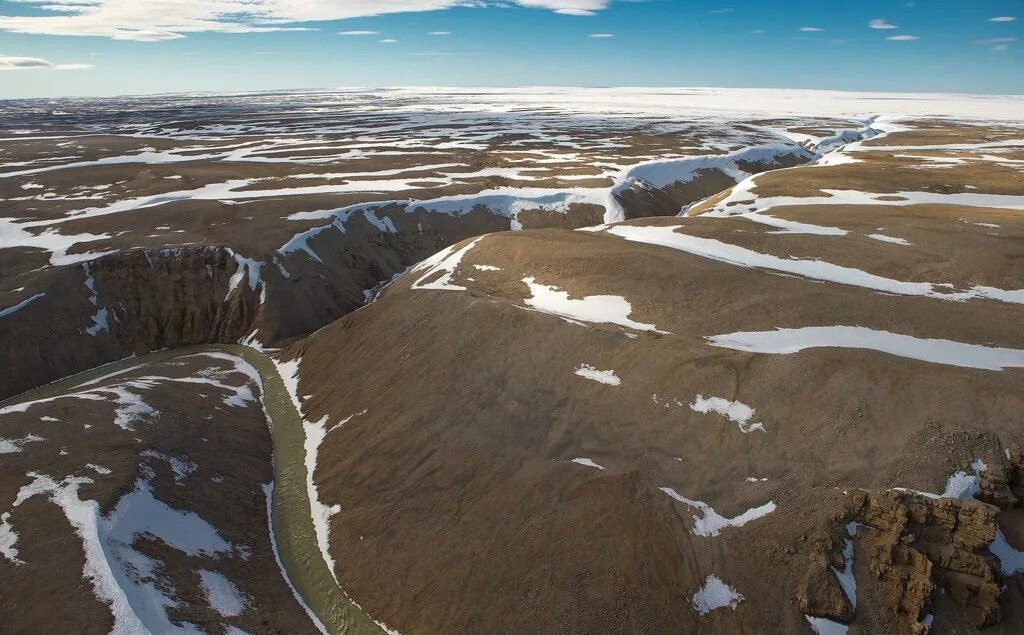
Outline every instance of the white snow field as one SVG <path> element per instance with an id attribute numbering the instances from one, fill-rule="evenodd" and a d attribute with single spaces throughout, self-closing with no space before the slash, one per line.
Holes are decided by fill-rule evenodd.
<path id="1" fill-rule="evenodd" d="M 1024 122 L 1024 99 L 1016 96 L 925 95 L 824 91 L 697 88 L 553 89 L 398 88 L 394 89 L 296 92 L 278 95 L 237 93 L 212 100 L 236 110 L 210 107 L 210 96 L 180 95 L 67 104 L 72 122 L 89 114 L 90 127 L 49 136 L 55 151 L 31 160 L 7 155 L 7 149 L 36 138 L 31 133 L 0 137 L 0 181 L 16 182 L 16 194 L 0 195 L 33 213 L 0 219 L 0 247 L 33 247 L 49 251 L 52 264 L 67 264 L 96 257 L 116 234 L 76 232 L 64 227 L 68 222 L 104 216 L 153 212 L 191 202 L 246 204 L 285 199 L 291 205 L 328 196 L 342 197 L 341 204 L 316 211 L 301 209 L 285 216 L 295 221 L 323 218 L 333 222 L 320 227 L 299 229 L 281 247 L 282 254 L 302 249 L 314 257 L 307 238 L 332 227 L 342 232 L 347 218 L 359 213 L 383 232 L 395 231 L 390 219 L 375 216 L 370 208 L 390 203 L 440 214 L 466 214 L 479 206 L 508 219 L 511 230 L 521 228 L 520 211 L 534 209 L 565 214 L 576 204 L 603 207 L 605 223 L 624 219 L 617 195 L 627 188 L 659 188 L 693 181 L 703 170 L 716 169 L 736 181 L 753 179 L 746 165 L 792 156 L 835 165 L 856 161 L 855 152 L 835 152 L 836 147 L 900 129 L 893 121 L 925 117 L 987 122 Z M 254 166 L 260 175 L 184 180 L 180 174 L 166 175 L 157 191 L 136 192 L 122 182 L 67 189 L 48 186 L 45 178 L 60 172 L 150 166 L 184 170 L 200 165 Z M 137 148 L 85 159 L 77 137 L 99 131 L 132 141 Z M 1021 197 L 994 198 L 985 194 L 915 195 L 911 200 L 885 203 L 941 202 L 1022 207 Z M 636 144 L 633 135 L 673 135 L 677 141 L 656 148 Z M 480 167 L 466 163 L 466 152 L 501 158 L 503 165 Z M 119 108 L 152 115 L 145 123 L 127 123 L 112 116 Z M 51 111 L 18 111 L 30 132 L 34 120 L 42 127 Z M 190 109 L 196 115 L 191 123 L 159 113 L 161 108 Z M 283 118 L 267 104 L 287 98 L 293 116 Z M 995 161 L 1007 162 L 997 154 L 1022 142 L 986 144 Z M 33 210 L 38 201 L 60 210 L 40 218 Z M 67 254 L 73 246 L 88 242 L 97 245 L 87 254 Z M 831 127 L 835 131 L 818 135 L 792 130 Z M 849 194 L 831 199 L 871 199 L 870 193 Z M 787 124 L 751 122 L 774 117 L 786 119 Z M 261 175 L 274 168 L 288 174 Z M 761 201 L 761 208 L 783 201 Z M 382 162 L 367 170 L 367 161 Z"/>

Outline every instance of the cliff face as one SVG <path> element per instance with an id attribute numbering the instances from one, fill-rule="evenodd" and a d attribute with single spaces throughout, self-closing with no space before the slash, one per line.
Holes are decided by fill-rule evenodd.
<path id="1" fill-rule="evenodd" d="M 769 146 L 746 149 L 721 156 L 697 157 L 639 166 L 626 175 L 624 182 L 614 193 L 626 219 L 636 219 L 655 216 L 675 216 L 691 205 L 731 188 L 747 177 L 769 171 L 801 165 L 813 161 L 818 155 L 801 147 Z"/>
<path id="2" fill-rule="evenodd" d="M 956 622 L 963 628 L 980 628 L 1001 622 L 1000 592 L 1002 579 L 997 562 L 988 549 L 996 536 L 998 507 L 981 502 L 930 498 L 908 492 L 885 491 L 857 494 L 850 505 L 854 509 L 847 526 L 855 529 L 854 547 L 848 552 L 856 563 L 859 584 L 856 588 L 856 625 L 863 633 L 881 629 L 894 633 L 927 633 L 928 616 L 935 613 L 934 597 L 937 592 L 957 614 Z M 833 544 L 830 551 L 815 559 L 797 593 L 797 600 L 802 613 L 844 624 L 854 622 L 854 605 L 831 579 L 830 566 L 842 571 L 844 564 L 840 545 Z"/>
<path id="3" fill-rule="evenodd" d="M 413 264 L 465 237 L 507 229 L 509 220 L 480 209 L 458 216 L 406 210 L 398 206 L 376 210 L 371 216 L 379 226 L 362 215 L 351 217 L 344 225 L 329 223 L 301 238 L 301 246 L 249 258 L 227 247 L 195 246 L 157 250 L 139 249 L 105 255 L 79 264 L 44 268 L 20 276 L 23 283 L 44 291 L 39 298 L 0 318 L 0 341 L 5 342 L 0 353 L 0 399 L 98 365 L 160 349 L 211 342 L 232 343 L 247 338 L 271 346 L 313 332 L 365 304 L 369 292 Z"/>
<path id="4" fill-rule="evenodd" d="M 238 293 L 226 298 L 230 280 L 238 265 L 226 249 L 202 247 L 158 251 L 140 250 L 104 256 L 80 265 L 60 267 L 44 272 L 45 296 L 0 320 L 0 338 L 5 343 L 0 354 L 0 396 L 6 397 L 92 367 L 121 358 L 163 348 L 242 337 L 255 312 L 255 297 L 248 293 Z"/>
<path id="5" fill-rule="evenodd" d="M 509 229 L 511 221 L 525 228 L 580 228 L 601 223 L 606 210 L 599 205 L 575 203 L 557 211 L 541 207 L 517 209 L 512 220 L 508 210 L 492 209 L 482 204 L 462 213 L 439 213 L 415 205 L 387 204 L 322 216 L 324 224 L 298 234 L 284 246 L 250 257 L 227 247 L 197 245 L 167 249 L 138 249 L 115 252 L 76 264 L 22 271 L 19 283 L 46 290 L 44 297 L 0 319 L 0 340 L 11 343 L 0 355 L 6 363 L 0 373 L 0 399 L 68 375 L 131 355 L 192 344 L 238 341 L 247 337 L 271 347 L 311 333 L 365 304 L 371 292 L 411 265 L 465 238 Z M 702 170 L 658 189 L 637 179 L 615 195 L 629 217 L 676 215 L 682 207 L 736 182 L 719 169 Z M 777 165 L 773 159 L 744 166 L 744 170 L 765 170 Z M 795 160 L 792 154 L 782 154 L 779 165 Z"/>

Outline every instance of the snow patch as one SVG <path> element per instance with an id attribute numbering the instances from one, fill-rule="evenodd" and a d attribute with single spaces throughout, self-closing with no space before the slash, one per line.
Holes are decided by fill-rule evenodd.
<path id="1" fill-rule="evenodd" d="M 574 374 L 591 380 L 597 382 L 613 386 L 617 386 L 621 384 L 620 378 L 615 374 L 614 370 L 598 370 L 593 366 L 587 364 L 583 364 L 576 369 Z"/>
<path id="2" fill-rule="evenodd" d="M 45 441 L 45 438 L 39 436 L 34 434 L 29 434 L 25 436 L 17 439 L 8 439 L 0 437 L 0 455 L 5 454 L 11 454 L 21 452 L 23 446 L 29 443 Z"/>
<path id="3" fill-rule="evenodd" d="M 823 326 L 819 327 L 781 328 L 771 331 L 739 332 L 708 337 L 709 345 L 748 352 L 774 354 L 790 354 L 813 348 L 846 348 L 872 350 L 892 355 L 938 364 L 995 371 L 1011 368 L 1024 367 L 1024 350 L 985 346 L 940 339 L 925 339 L 857 326 Z"/>
<path id="4" fill-rule="evenodd" d="M 818 635 L 846 635 L 848 631 L 848 626 L 825 618 L 809 616 L 805 614 L 804 616 L 813 631 Z"/>
<path id="5" fill-rule="evenodd" d="M 12 563 L 16 565 L 24 563 L 18 557 L 18 551 L 16 547 L 18 536 L 10 523 L 10 512 L 5 512 L 0 515 L 0 554 Z"/>
<path id="6" fill-rule="evenodd" d="M 8 316 L 24 308 L 33 302 L 45 296 L 47 293 L 37 293 L 22 301 L 12 306 L 6 308 L 0 309 L 0 318 Z"/>
<path id="7" fill-rule="evenodd" d="M 912 244 L 910 242 L 904 239 L 896 237 L 889 236 L 881 234 L 869 234 L 868 237 L 875 240 L 884 242 L 906 246 L 910 246 Z"/>
<path id="8" fill-rule="evenodd" d="M 722 529 L 729 527 L 740 527 L 754 520 L 761 518 L 774 511 L 777 507 L 772 500 L 758 507 L 752 508 L 733 518 L 725 518 L 704 502 L 691 500 L 682 496 L 672 488 L 666 487 L 658 488 L 674 499 L 686 505 L 699 511 L 700 515 L 693 515 L 694 524 L 693 533 L 700 536 L 711 537 L 719 535 Z"/>
<path id="9" fill-rule="evenodd" d="M 856 533 L 858 525 L 854 522 L 849 522 L 846 526 L 848 537 L 844 542 L 842 553 L 844 560 L 844 569 L 840 571 L 833 566 L 829 566 L 851 604 L 852 608 L 856 609 L 857 604 L 856 587 L 856 582 L 853 571 L 853 565 L 854 547 L 853 538 Z"/>
<path id="10" fill-rule="evenodd" d="M 307 489 L 310 505 L 312 519 L 319 549 L 336 583 L 335 562 L 330 553 L 329 545 L 330 531 L 330 518 L 341 511 L 340 505 L 325 505 L 320 501 L 314 479 L 319 447 L 327 435 L 326 423 L 327 416 L 317 422 L 310 422 L 303 420 L 303 427 L 305 435 L 304 445 Z"/>
<path id="11" fill-rule="evenodd" d="M 248 607 L 244 597 L 234 584 L 226 577 L 219 573 L 207 570 L 199 570 L 199 577 L 209 605 L 224 617 L 231 617 L 239 615 Z"/>
<path id="12" fill-rule="evenodd" d="M 807 234 L 829 236 L 846 236 L 849 232 L 840 228 L 817 225 L 775 217 L 758 213 L 750 213 L 738 217 L 756 223 L 778 228 L 777 232 L 769 232 L 776 234 Z"/>
<path id="13" fill-rule="evenodd" d="M 301 358 L 296 358 L 290 361 L 284 362 L 274 358 L 274 363 L 278 373 L 297 412 L 301 417 L 302 413 L 301 402 L 298 392 L 299 378 L 299 369 Z"/>
<path id="14" fill-rule="evenodd" d="M 727 607 L 733 610 L 745 598 L 715 575 L 709 575 L 706 579 L 705 584 L 693 595 L 692 604 L 694 608 L 700 615 L 704 615 L 714 610 Z"/>
<path id="15" fill-rule="evenodd" d="M 452 277 L 455 273 L 462 259 L 483 237 L 479 237 L 473 240 L 457 251 L 451 246 L 426 259 L 412 268 L 412 272 L 424 272 L 411 286 L 412 289 L 465 291 L 466 287 L 452 284 Z M 432 282 L 423 282 L 440 273 Z"/>
<path id="16" fill-rule="evenodd" d="M 91 318 L 93 324 L 84 331 L 95 338 L 100 332 L 109 332 L 109 311 L 107 307 L 98 307 L 99 297 L 90 262 L 83 262 L 82 266 L 86 276 L 85 285 L 88 289 L 90 293 L 89 300 L 96 310 Z"/>
<path id="17" fill-rule="evenodd" d="M 756 430 L 766 432 L 764 425 L 759 422 L 750 423 L 756 411 L 749 406 L 738 401 L 729 401 L 720 397 L 712 397 L 706 398 L 698 394 L 690 405 L 691 410 L 705 414 L 713 412 L 723 416 L 737 424 L 741 432 L 746 434 Z"/>
<path id="18" fill-rule="evenodd" d="M 580 299 L 570 299 L 568 292 L 558 290 L 557 287 L 540 284 L 531 276 L 522 280 L 530 289 L 532 297 L 525 299 L 525 304 L 541 312 L 572 320 L 594 323 L 610 323 L 636 330 L 667 334 L 667 331 L 658 330 L 655 325 L 636 322 L 628 318 L 632 311 L 632 306 L 623 296 L 603 295 L 586 296 Z"/>
<path id="19" fill-rule="evenodd" d="M 589 467 L 595 468 L 600 470 L 604 470 L 604 467 L 596 463 L 590 459 L 585 457 L 578 457 L 580 458 L 575 458 L 570 461 L 569 462 L 578 464 Z"/>
<path id="20" fill-rule="evenodd" d="M 179 627 L 169 620 L 166 609 L 177 605 L 176 599 L 168 596 L 157 582 L 156 561 L 132 548 L 137 536 L 145 534 L 191 556 L 215 556 L 233 549 L 211 525 L 194 513 L 174 509 L 153 497 L 149 484 L 142 480 L 137 481 L 135 489 L 121 498 L 114 509 L 105 517 L 100 515 L 98 502 L 79 498 L 79 486 L 93 482 L 91 478 L 69 477 L 59 482 L 46 475 L 28 473 L 35 480 L 18 491 L 15 507 L 34 496 L 43 494 L 60 507 L 82 541 L 85 554 L 84 577 L 90 580 L 98 598 L 110 607 L 114 620 L 113 633 L 124 634 L 146 632 L 195 632 L 187 626 Z"/>
<path id="21" fill-rule="evenodd" d="M 618 225 L 608 228 L 605 232 L 631 241 L 671 248 L 698 256 L 742 267 L 764 269 L 821 281 L 865 288 L 880 292 L 901 295 L 922 296 L 937 299 L 960 302 L 972 299 L 990 299 L 1011 303 L 1024 303 L 1024 289 L 1007 290 L 978 285 L 961 292 L 952 291 L 948 285 L 924 282 L 908 282 L 878 276 L 861 270 L 812 259 L 784 258 L 759 252 L 713 239 L 699 237 L 677 232 L 675 226 L 631 226 Z"/>
<path id="22" fill-rule="evenodd" d="M 910 492 L 932 499 L 947 498 L 961 500 L 976 500 L 974 496 L 980 492 L 981 480 L 981 472 L 987 470 L 987 466 L 982 459 L 974 459 L 971 463 L 972 475 L 962 470 L 956 471 L 949 476 L 943 493 L 936 494 L 900 487 L 891 488 L 897 491 Z"/>
<path id="23" fill-rule="evenodd" d="M 167 462 L 173 472 L 175 483 L 179 485 L 183 484 L 190 474 L 196 471 L 198 467 L 195 463 L 190 460 L 169 456 L 165 454 L 151 450 L 146 450 L 141 453 L 142 457 L 160 460 Z"/>
<path id="24" fill-rule="evenodd" d="M 996 536 L 989 550 L 998 558 L 1003 575 L 1010 576 L 1024 571 L 1024 551 L 1018 550 L 1010 546 L 1001 528 L 997 528 Z"/>
<path id="25" fill-rule="evenodd" d="M 247 280 L 250 291 L 255 291 L 262 282 L 261 273 L 262 262 L 249 258 L 244 257 L 228 247 L 227 252 L 232 256 L 236 263 L 236 269 L 229 280 L 228 291 L 225 297 L 225 302 L 234 290 L 242 284 L 243 280 Z"/>

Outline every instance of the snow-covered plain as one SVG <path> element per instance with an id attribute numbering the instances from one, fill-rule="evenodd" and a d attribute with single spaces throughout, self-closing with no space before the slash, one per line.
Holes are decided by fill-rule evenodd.
<path id="1" fill-rule="evenodd" d="M 894 118 L 941 117 L 979 122 L 1023 120 L 1020 97 L 862 93 L 823 91 L 699 88 L 582 89 L 525 88 L 511 89 L 397 89 L 294 92 L 287 95 L 291 116 L 283 118 L 275 107 L 282 94 L 187 95 L 74 102 L 62 106 L 62 124 L 72 127 L 55 147 L 66 148 L 31 159 L 7 155 L 8 141 L 27 142 L 38 137 L 22 134 L 0 138 L 0 180 L 18 181 L 18 195 L 8 201 L 62 203 L 59 216 L 0 219 L 0 246 L 30 246 L 50 251 L 52 264 L 72 263 L 102 254 L 67 255 L 74 244 L 109 240 L 113 235 L 77 233 L 61 227 L 69 221 L 153 210 L 192 201 L 218 201 L 230 204 L 313 197 L 358 195 L 367 202 L 339 205 L 324 217 L 339 221 L 316 229 L 343 228 L 345 217 L 357 210 L 373 223 L 371 206 L 389 203 L 446 214 L 463 214 L 482 206 L 520 228 L 519 213 L 527 208 L 565 214 L 575 203 L 605 207 L 605 223 L 624 219 L 616 195 L 628 188 L 657 188 L 690 181 L 711 168 L 737 181 L 749 177 L 750 163 L 772 163 L 784 157 L 815 158 L 829 166 L 858 160 L 851 153 L 835 152 L 836 147 L 897 129 Z M 222 180 L 183 178 L 181 174 L 165 175 L 163 190 L 133 193 L 126 181 L 56 192 L 39 181 L 59 172 L 142 166 L 182 170 L 211 163 L 288 170 L 278 177 L 248 176 L 243 172 Z M 134 141 L 138 148 L 83 159 L 77 137 L 100 132 Z M 16 112 L 27 130 L 51 124 L 52 108 L 36 111 L 25 105 Z M 636 146 L 634 135 L 678 136 L 676 143 L 655 147 Z M 467 152 L 503 159 L 502 165 L 474 166 L 464 158 Z M 308 228 L 294 233 L 301 244 L 286 243 L 281 249 L 312 251 L 300 237 Z M 809 134 L 806 128 L 844 126 L 833 133 Z M 193 117 L 166 117 L 167 109 L 186 109 Z M 387 219 L 378 219 L 381 232 L 393 231 Z M 752 123 L 775 116 L 790 123 Z M 140 114 L 127 120 L 119 115 L 124 109 Z M 989 144 L 992 153 L 1004 149 L 1005 145 Z M 383 162 L 367 170 L 366 161 Z M 68 205 L 86 199 L 86 206 Z"/>

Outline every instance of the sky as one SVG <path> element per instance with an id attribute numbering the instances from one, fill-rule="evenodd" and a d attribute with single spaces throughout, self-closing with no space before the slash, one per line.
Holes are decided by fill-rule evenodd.
<path id="1" fill-rule="evenodd" d="M 311 88 L 399 86 L 705 86 L 805 88 L 908 92 L 1024 93 L 1024 4 L 1021 0 L 641 0 L 0 0 L 0 98 L 87 96 L 213 91 L 218 92 Z"/>

